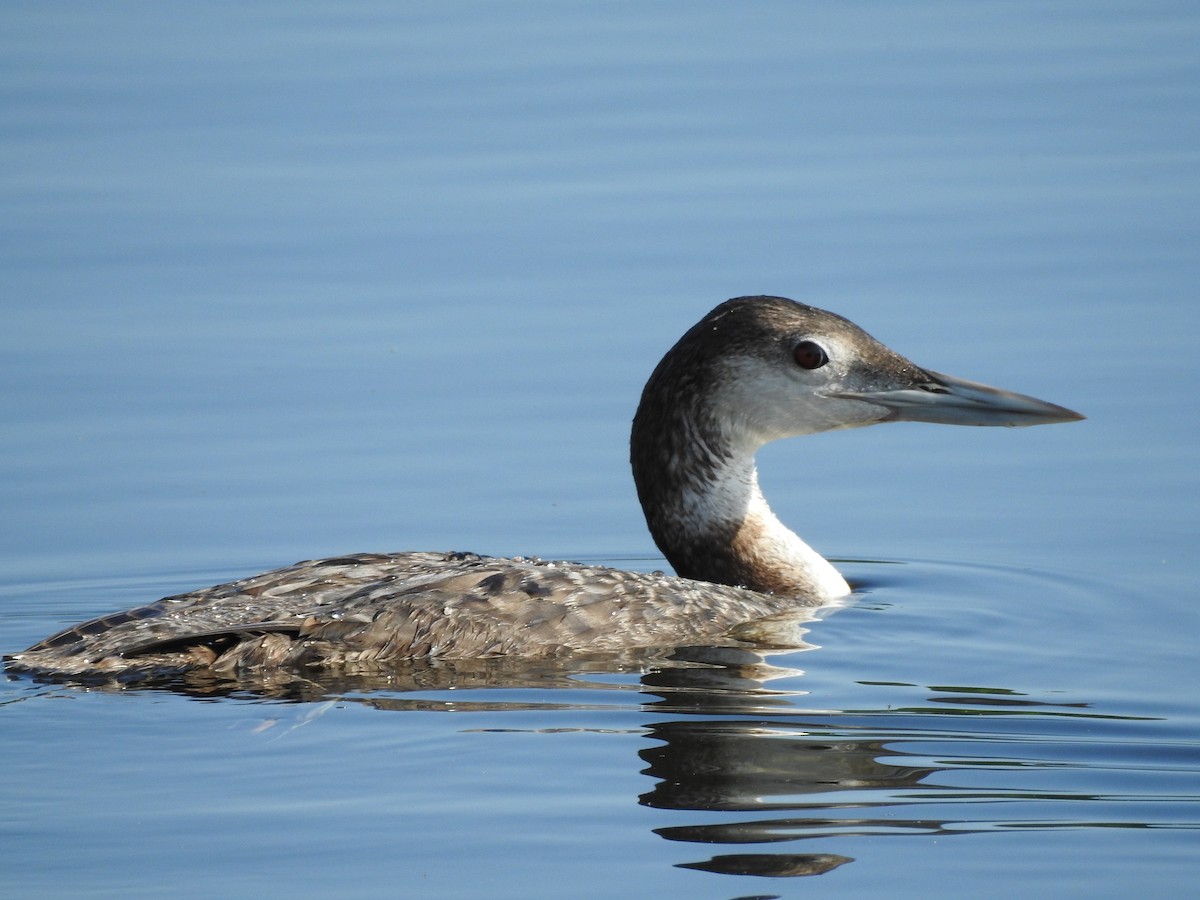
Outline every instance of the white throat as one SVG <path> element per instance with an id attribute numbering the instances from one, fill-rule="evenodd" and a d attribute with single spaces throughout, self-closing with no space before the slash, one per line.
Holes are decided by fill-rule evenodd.
<path id="1" fill-rule="evenodd" d="M 812 599 L 825 602 L 849 595 L 850 587 L 837 569 L 779 520 L 771 509 L 761 490 L 753 455 L 725 459 L 701 485 L 690 486 L 681 492 L 680 524 L 699 538 L 718 534 L 733 535 L 730 550 L 750 570 L 756 573 L 758 584 L 775 584 L 772 589 L 779 593 L 801 593 Z"/>

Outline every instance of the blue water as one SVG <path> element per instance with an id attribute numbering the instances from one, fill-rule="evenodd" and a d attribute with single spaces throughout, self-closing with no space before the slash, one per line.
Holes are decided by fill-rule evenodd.
<path id="1" fill-rule="evenodd" d="M 1200 482 L 1195 451 L 1200 223 L 1200 12 L 1182 3 L 649 4 L 286 3 L 234 6 L 6 3 L 0 15 L 0 652 L 14 652 L 72 621 L 309 557 L 364 550 L 455 548 L 659 568 L 626 468 L 627 426 L 642 383 L 663 351 L 713 304 L 742 293 L 781 293 L 841 312 L 920 364 L 1079 408 L 1086 423 L 1022 430 L 889 426 L 773 445 L 759 459 L 774 509 L 863 588 L 855 604 L 811 625 L 808 650 L 708 660 L 706 665 L 414 667 L 373 682 L 321 681 L 236 693 L 92 690 L 12 678 L 0 684 L 0 893 L 15 896 L 691 896 L 1181 896 L 1200 878 L 1200 717 L 1195 699 Z"/>

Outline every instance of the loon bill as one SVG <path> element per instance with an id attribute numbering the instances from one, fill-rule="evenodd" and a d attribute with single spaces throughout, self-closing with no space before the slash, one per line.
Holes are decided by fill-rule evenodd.
<path id="1" fill-rule="evenodd" d="M 833 602 L 851 591 L 835 568 L 774 517 L 759 487 L 753 456 L 759 447 L 776 439 L 893 421 L 1019 426 L 1075 421 L 1084 417 L 1061 406 L 922 369 L 835 314 L 780 297 L 733 298 L 712 310 L 669 350 L 647 381 L 632 426 L 630 463 L 650 533 L 678 575 L 646 574 L 587 565 L 428 552 L 353 555 L 306 562 L 105 616 L 71 627 L 9 658 L 9 668 L 51 676 L 84 676 L 132 679 L 202 670 L 229 677 L 273 668 L 374 666 L 414 658 L 542 657 L 575 651 L 601 652 L 720 643 L 756 619 Z"/>

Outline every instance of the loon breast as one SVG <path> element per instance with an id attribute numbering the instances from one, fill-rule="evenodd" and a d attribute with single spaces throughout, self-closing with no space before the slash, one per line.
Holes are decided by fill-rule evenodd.
<path id="1" fill-rule="evenodd" d="M 851 591 L 835 568 L 774 517 L 759 487 L 753 454 L 766 443 L 780 438 L 901 420 L 954 424 L 1022 426 L 1082 419 L 1064 407 L 919 368 L 840 316 L 780 297 L 742 297 L 722 303 L 688 331 L 666 354 L 646 383 L 633 423 L 630 452 L 634 477 L 651 535 L 677 574 L 631 572 L 598 566 L 452 553 L 360 554 L 308 561 L 233 582 L 170 597 L 73 626 L 7 659 L 10 669 L 48 676 L 149 677 L 202 669 L 225 675 L 282 668 L 375 666 L 415 658 L 531 657 L 716 643 L 744 638 L 747 622 L 834 602 Z"/>

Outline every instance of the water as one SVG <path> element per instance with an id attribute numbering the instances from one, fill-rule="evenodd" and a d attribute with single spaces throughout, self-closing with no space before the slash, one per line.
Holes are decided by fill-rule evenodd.
<path id="1" fill-rule="evenodd" d="M 466 549 L 658 567 L 625 467 L 626 428 L 642 382 L 663 351 L 710 306 L 738 293 L 779 292 L 840 311 L 919 363 L 1081 409 L 1088 422 L 1022 431 L 896 426 L 773 445 L 759 462 L 775 510 L 863 586 L 857 603 L 810 626 L 811 649 L 683 666 L 651 660 L 546 667 L 413 667 L 376 682 L 288 682 L 223 695 L 206 686 L 120 693 L 7 680 L 0 732 L 0 893 L 25 897 L 352 893 L 361 896 L 843 896 L 1182 895 L 1197 879 L 1196 520 L 1197 157 L 1198 13 L 1181 4 L 671 5 L 444 4 L 429 8 L 369 3 L 207 9 L 146 4 L 8 4 L 0 15 L 0 203 L 0 379 L 0 650 L 11 652 L 81 618 L 316 555 L 374 549 Z"/>

